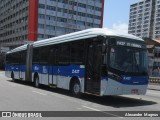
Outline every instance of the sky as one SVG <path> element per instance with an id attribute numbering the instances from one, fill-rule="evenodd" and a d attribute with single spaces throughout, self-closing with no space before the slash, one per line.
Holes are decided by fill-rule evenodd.
<path id="1" fill-rule="evenodd" d="M 112 29 L 116 31 L 125 32 L 123 33 L 128 33 L 128 27 L 129 17 L 130 5 L 137 2 L 141 1 L 143 0 L 105 0 L 104 17 L 103 27 L 106 28 Z"/>

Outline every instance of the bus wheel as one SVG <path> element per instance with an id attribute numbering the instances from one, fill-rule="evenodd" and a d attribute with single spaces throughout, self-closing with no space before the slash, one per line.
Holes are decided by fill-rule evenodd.
<path id="1" fill-rule="evenodd" d="M 72 85 L 72 90 L 71 88 L 73 96 L 78 97 L 82 96 L 81 95 L 81 90 L 80 92 L 81 89 L 80 84 L 78 80 L 74 81 Z"/>
<path id="2" fill-rule="evenodd" d="M 39 87 L 40 87 L 39 81 L 39 77 L 37 75 L 34 80 L 34 86 L 38 88 Z"/>

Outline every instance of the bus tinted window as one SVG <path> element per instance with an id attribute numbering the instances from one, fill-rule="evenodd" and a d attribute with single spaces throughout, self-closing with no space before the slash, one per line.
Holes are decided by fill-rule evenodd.
<path id="1" fill-rule="evenodd" d="M 36 47 L 33 51 L 33 63 L 39 63 L 39 58 L 40 60 L 39 53 L 39 49 L 37 48 Z"/>
<path id="2" fill-rule="evenodd" d="M 10 64 L 11 62 L 11 55 L 10 54 L 6 54 L 6 64 Z"/>
<path id="3" fill-rule="evenodd" d="M 59 57 L 59 61 L 58 59 L 59 63 L 60 64 L 69 64 L 70 58 L 70 48 L 69 44 L 64 44 L 60 46 L 59 49 L 58 53 Z"/>
<path id="4" fill-rule="evenodd" d="M 48 61 L 49 47 L 41 47 L 40 50 L 40 59 L 39 59 L 41 64 L 46 64 Z"/>
<path id="5" fill-rule="evenodd" d="M 8 59 L 11 59 L 7 62 L 9 62 L 9 64 L 19 64 L 19 62 L 21 58 L 20 54 L 18 53 L 20 52 L 15 52 L 17 53 L 13 53 L 9 54 Z"/>
<path id="6" fill-rule="evenodd" d="M 21 58 L 20 59 L 20 63 L 22 64 L 26 64 L 26 51 L 21 51 L 19 54 Z"/>
<path id="7" fill-rule="evenodd" d="M 81 42 L 73 42 L 71 45 L 71 63 L 76 64 L 83 64 L 84 62 L 84 53 L 85 49 L 84 45 L 84 41 L 79 41 Z"/>

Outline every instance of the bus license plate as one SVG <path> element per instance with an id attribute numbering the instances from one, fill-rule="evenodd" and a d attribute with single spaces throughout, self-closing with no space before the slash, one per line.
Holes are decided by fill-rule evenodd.
<path id="1" fill-rule="evenodd" d="M 132 94 L 138 94 L 139 90 L 137 89 L 132 89 Z"/>

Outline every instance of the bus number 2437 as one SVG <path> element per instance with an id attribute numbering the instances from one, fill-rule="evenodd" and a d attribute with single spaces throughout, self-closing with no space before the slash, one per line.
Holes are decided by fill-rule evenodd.
<path id="1" fill-rule="evenodd" d="M 72 73 L 75 73 L 77 74 L 81 71 L 79 70 L 72 70 Z"/>

